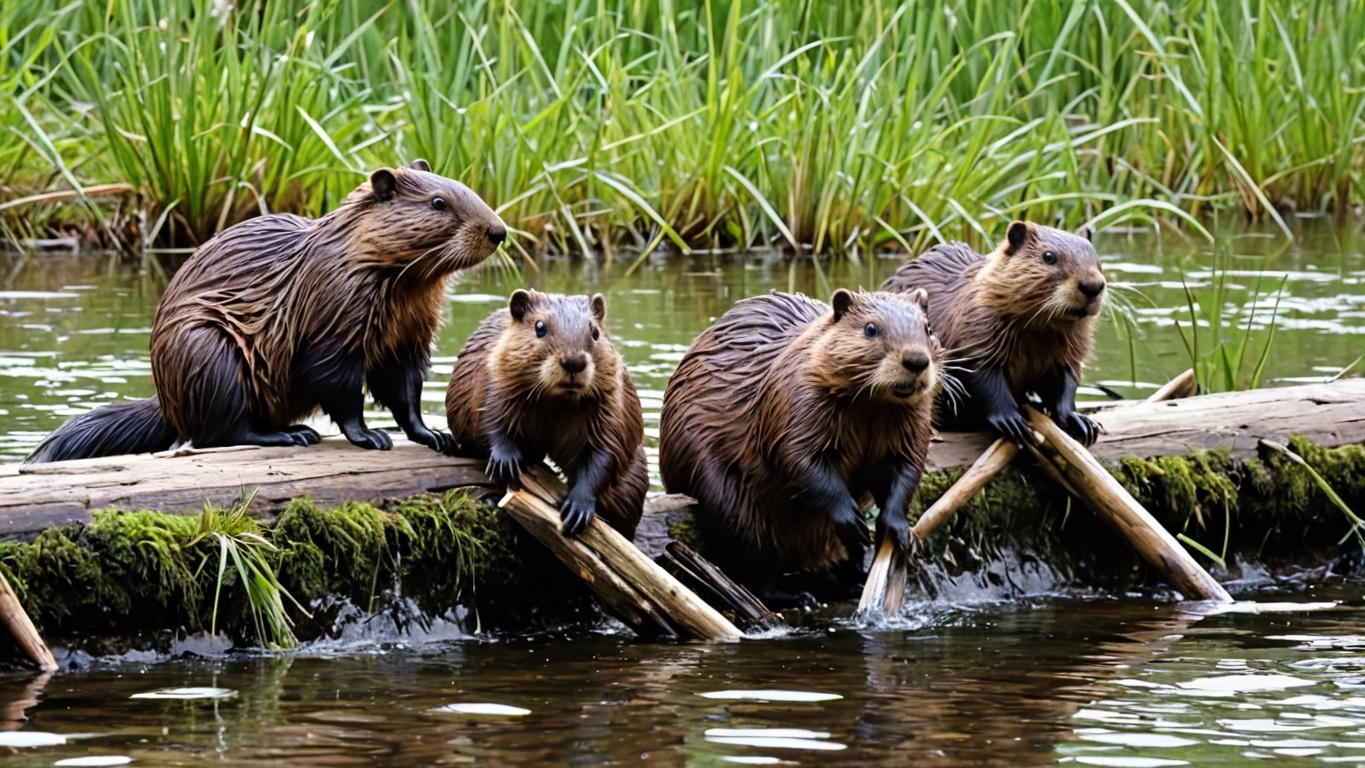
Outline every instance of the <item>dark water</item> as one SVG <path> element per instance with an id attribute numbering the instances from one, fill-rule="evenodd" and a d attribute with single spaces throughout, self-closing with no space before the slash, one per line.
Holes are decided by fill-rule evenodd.
<path id="1" fill-rule="evenodd" d="M 873 630 L 847 627 L 719 645 L 639 643 L 615 635 L 492 642 L 473 639 L 378 644 L 364 638 L 285 656 L 105 663 L 46 679 L 0 678 L 0 728 L 22 729 L 18 735 L 0 732 L 0 741 L 66 738 L 64 743 L 16 749 L 5 765 L 46 766 L 85 756 L 132 758 L 136 765 L 543 765 L 582 764 L 719 765 L 723 764 L 1017 766 L 1069 763 L 1106 766 L 1244 765 L 1260 759 L 1287 765 L 1365 765 L 1365 606 L 1357 583 L 1338 582 L 1332 589 L 1278 594 L 1271 590 L 1222 614 L 1196 604 L 1157 603 L 1137 598 L 1029 598 L 1006 603 L 915 606 L 898 627 Z M 163 700 L 137 696 L 187 687 L 220 689 L 217 699 Z M 471 715 L 449 709 L 480 704 L 517 709 Z M 775 701 L 794 694 L 827 700 Z"/>
<path id="2" fill-rule="evenodd" d="M 1241 373 L 1247 387 L 1278 295 L 1277 328 L 1261 383 L 1270 385 L 1329 379 L 1365 352 L 1365 235 L 1354 229 L 1308 226 L 1298 244 L 1258 233 L 1227 234 L 1214 246 L 1140 233 L 1108 232 L 1097 244 L 1112 286 L 1110 305 L 1126 305 L 1136 330 L 1112 311 L 1100 325 L 1095 355 L 1083 383 L 1104 385 L 1129 396 L 1145 394 L 1192 365 L 1177 322 L 1190 333 L 1186 284 L 1207 304 L 1217 273 L 1223 273 L 1225 325 L 1218 334 L 1204 327 L 1198 351 L 1204 361 L 1217 357 L 1216 336 L 1235 349 L 1250 319 L 1253 343 Z M 148 336 L 161 283 L 135 276 L 136 269 L 102 257 L 42 255 L 10 261 L 0 278 L 0 457 L 20 458 L 66 418 L 115 399 L 148 397 L 153 393 L 148 362 Z M 483 317 L 503 304 L 511 291 L 524 285 L 565 293 L 602 291 L 608 299 L 609 327 L 640 390 L 652 436 L 666 380 L 692 339 L 736 300 L 773 289 L 800 291 L 826 299 L 835 287 L 875 287 L 896 268 L 897 258 L 831 265 L 761 253 L 753 256 L 707 255 L 647 262 L 627 276 L 628 261 L 604 267 L 575 260 L 548 260 L 517 273 L 486 268 L 455 285 L 447 322 L 436 343 L 435 369 L 424 392 L 430 424 L 440 424 L 445 378 L 463 341 Z M 393 426 L 387 414 L 375 413 L 374 426 Z M 333 435 L 337 430 L 326 420 L 315 425 Z"/>
<path id="3" fill-rule="evenodd" d="M 186 642 L 187 657 L 67 658 L 79 669 L 44 679 L 13 675 L 0 678 L 0 730 L 0 745 L 47 742 L 46 746 L 0 746 L 4 765 L 95 765 L 126 757 L 138 765 L 445 765 L 657 764 L 1026 765 L 1062 763 L 1127 767 L 1222 764 L 1365 765 L 1365 610 L 1360 581 L 1319 573 L 1314 587 L 1265 581 L 1233 588 L 1246 602 L 1223 614 L 1142 596 L 1058 595 L 1051 573 L 1008 562 L 993 576 L 942 583 L 936 602 L 913 606 L 889 627 L 870 629 L 841 624 L 736 644 L 649 644 L 608 628 L 571 638 L 467 638 L 451 626 L 423 638 L 372 628 L 286 656 L 202 655 L 202 643 Z M 1230 269 L 1224 307 L 1232 316 L 1224 338 L 1239 338 L 1259 280 L 1262 307 L 1285 277 L 1274 344 L 1263 378 L 1271 384 L 1328 379 L 1365 351 L 1365 235 L 1321 228 L 1291 247 L 1253 233 L 1223 237 L 1218 260 L 1209 248 L 1147 235 L 1110 232 L 1098 243 L 1111 281 L 1131 306 L 1136 335 L 1112 315 L 1104 324 L 1086 381 L 1140 396 L 1191 364 L 1174 322 L 1189 323 L 1183 281 L 1198 293 L 1217 281 L 1210 268 Z M 0 278 L 0 456 L 16 460 L 67 417 L 112 400 L 152 394 L 146 344 L 160 285 L 103 256 L 44 256 L 11 260 Z M 826 296 L 834 286 L 876 286 L 897 264 L 891 259 L 833 266 L 766 256 L 698 255 L 692 259 L 606 267 L 546 260 L 523 281 L 549 291 L 607 293 L 611 330 L 640 388 L 652 432 L 666 379 L 694 335 L 736 300 L 774 288 Z M 445 376 L 465 336 L 524 279 L 487 269 L 458 284 L 425 395 L 430 424 L 439 424 Z M 216 688 L 222 698 L 170 700 L 134 696 L 175 688 Z M 471 714 L 441 709 L 474 703 L 519 708 L 526 714 Z M 766 690 L 785 692 L 729 700 L 704 694 Z M 819 701 L 773 701 L 798 694 L 828 694 Z M 1264 313 L 1251 325 L 1255 339 L 1266 338 Z"/>

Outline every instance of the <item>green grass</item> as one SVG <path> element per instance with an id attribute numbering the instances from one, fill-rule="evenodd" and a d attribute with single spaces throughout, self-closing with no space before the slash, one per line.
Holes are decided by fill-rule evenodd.
<path id="1" fill-rule="evenodd" d="M 423 157 L 493 201 L 516 232 L 518 248 L 613 252 L 617 246 L 732 247 L 767 245 L 854 255 L 882 247 L 915 247 L 944 237 L 984 237 L 1013 215 L 1073 226 L 1110 209 L 1109 222 L 1136 215 L 1189 227 L 1185 218 L 1227 208 L 1283 226 L 1285 208 L 1346 212 L 1365 200 L 1365 8 L 1348 0 L 1256 2 L 1113 0 L 839 4 L 821 2 L 626 0 L 440 3 L 424 0 L 246 3 L 222 20 L 210 0 L 178 4 L 77 0 L 58 8 L 11 2 L 0 10 L 0 128 L 12 139 L 0 145 L 0 193 L 10 198 L 76 185 L 127 182 L 135 186 L 139 243 L 194 245 L 224 226 L 266 209 L 315 215 L 330 207 L 372 167 Z"/>

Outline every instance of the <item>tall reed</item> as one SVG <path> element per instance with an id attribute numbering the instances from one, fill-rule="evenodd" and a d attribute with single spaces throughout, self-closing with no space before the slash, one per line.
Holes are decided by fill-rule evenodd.
<path id="1" fill-rule="evenodd" d="M 453 4 L 424 0 L 338 0 L 242 3 L 242 9 L 207 0 L 178 4 L 75 0 L 52 36 L 0 34 L 8 72 L 0 75 L 0 97 L 24 81 L 39 113 L 69 122 L 44 129 L 51 136 L 83 136 L 13 173 L 18 190 L 51 184 L 57 165 L 71 170 L 74 183 L 129 181 L 166 226 L 155 240 L 192 243 L 260 209 L 321 212 L 356 182 L 364 169 L 423 156 L 497 203 L 525 247 L 610 251 L 612 245 L 745 246 L 769 244 L 848 254 L 951 237 L 997 235 L 1002 219 L 1019 215 L 1072 225 L 1111 208 L 1180 223 L 1180 216 L 1229 208 L 1285 226 L 1284 209 L 1344 212 L 1365 200 L 1365 7 L 1351 1 L 1082 0 L 1052 5 L 1020 0 L 833 4 L 807 0 L 566 0 L 562 3 L 492 0 Z M 0 108 L 0 129 L 20 125 L 10 97 Z"/>

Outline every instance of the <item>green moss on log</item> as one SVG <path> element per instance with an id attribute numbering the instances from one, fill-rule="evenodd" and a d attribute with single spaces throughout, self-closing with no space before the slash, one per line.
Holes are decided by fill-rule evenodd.
<path id="1" fill-rule="evenodd" d="M 286 598 L 285 605 L 301 639 L 330 632 L 337 595 L 366 610 L 397 610 L 399 596 L 412 600 L 419 612 L 411 620 L 452 613 L 459 606 L 469 609 L 471 627 L 543 626 L 595 616 L 588 594 L 502 513 L 455 490 L 444 495 L 408 498 L 387 508 L 357 502 L 324 509 L 308 499 L 297 499 L 271 524 L 262 524 L 240 515 L 209 515 L 210 525 L 227 521 L 274 544 L 268 563 L 284 588 L 307 612 Z M 202 529 L 203 517 L 150 512 L 108 510 L 96 513 L 92 524 L 49 529 L 30 542 L 0 542 L 0 565 L 39 628 L 51 640 L 114 635 L 129 637 L 159 630 L 205 630 L 212 625 L 215 593 L 219 596 L 217 628 L 243 642 L 259 644 L 250 607 L 231 567 L 225 569 L 222 591 L 218 592 L 220 544 Z"/>
<path id="2" fill-rule="evenodd" d="M 1338 544 L 1351 525 L 1302 467 L 1274 451 L 1252 459 L 1236 459 L 1220 449 L 1147 459 L 1126 458 L 1109 466 L 1110 473 L 1171 532 L 1184 533 L 1224 557 L 1240 556 L 1274 564 L 1307 563 L 1329 559 L 1348 552 L 1353 543 Z M 957 552 L 1020 546 L 1055 559 L 1057 564 L 1076 566 L 1081 577 L 1103 583 L 1130 575 L 1139 562 L 1126 544 L 1100 520 L 1035 469 L 1022 460 L 1001 472 L 928 542 L 932 552 Z M 1289 446 L 1312 466 L 1355 511 L 1365 510 L 1365 447 L 1356 444 L 1326 449 L 1295 436 Z M 962 474 L 958 469 L 926 475 L 911 507 L 912 521 Z"/>

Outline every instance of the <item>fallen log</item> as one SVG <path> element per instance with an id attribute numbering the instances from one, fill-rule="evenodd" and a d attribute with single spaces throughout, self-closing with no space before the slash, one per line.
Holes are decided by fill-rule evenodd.
<path id="1" fill-rule="evenodd" d="M 446 457 L 396 436 L 393 451 L 363 451 L 336 437 L 315 446 L 290 448 L 235 447 L 29 465 L 0 465 L 0 537 L 26 537 L 56 525 L 90 522 L 92 511 L 106 508 L 135 509 L 198 514 L 205 503 L 224 508 L 249 500 L 248 512 L 255 518 L 273 518 L 296 497 L 308 496 L 326 507 L 348 501 L 389 501 L 456 488 L 469 488 L 482 497 L 499 492 L 484 474 L 481 460 Z M 1365 442 L 1365 379 L 1349 379 L 1331 383 L 1201 396 L 1165 403 L 1141 404 L 1100 411 L 1093 416 L 1107 432 L 1091 452 L 1100 460 L 1177 455 L 1204 448 L 1224 448 L 1235 458 L 1255 457 L 1261 439 L 1283 442 L 1296 433 L 1323 447 Z M 988 434 L 951 433 L 931 446 L 926 473 L 970 467 L 993 440 Z"/>
<path id="2" fill-rule="evenodd" d="M 663 634 L 714 641 L 742 639 L 743 635 L 735 626 L 642 553 L 620 534 L 597 517 L 580 535 L 571 538 L 561 534 L 559 507 L 564 491 L 562 482 L 542 465 L 523 472 L 521 489 L 508 493 L 499 504 L 594 590 L 610 610 L 639 633 L 648 636 Z"/>

